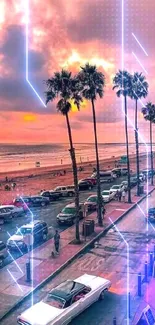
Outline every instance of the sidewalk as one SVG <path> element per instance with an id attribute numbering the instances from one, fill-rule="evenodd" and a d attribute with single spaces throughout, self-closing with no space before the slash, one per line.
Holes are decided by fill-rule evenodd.
<path id="1" fill-rule="evenodd" d="M 132 204 L 113 201 L 107 205 L 107 212 L 105 216 L 103 227 L 95 226 L 95 233 L 88 237 L 86 241 L 81 235 L 82 244 L 76 245 L 72 243 L 75 237 L 75 229 L 74 225 L 61 233 L 61 240 L 60 255 L 55 258 L 50 257 L 53 245 L 53 239 L 51 239 L 39 247 L 34 249 L 30 256 L 33 276 L 33 282 L 29 283 L 26 282 L 25 265 L 28 258 L 28 254 L 26 254 L 2 269 L 0 272 L 0 294 L 1 298 L 0 305 L 0 319 L 18 303 L 21 301 L 33 291 L 40 287 L 47 281 L 58 274 L 61 271 L 83 251 L 93 242 L 96 240 L 96 236 L 102 236 L 106 229 L 112 227 L 109 218 L 110 216 L 114 223 L 130 211 L 134 207 L 136 203 L 140 202 L 145 196 L 140 198 L 135 195 L 135 189 L 132 190 Z M 96 221 L 96 212 L 94 212 L 85 219 L 92 219 Z M 80 233 L 82 233 L 82 228 L 83 220 L 80 223 Z M 155 188 L 149 185 L 149 190 L 150 192 Z"/>

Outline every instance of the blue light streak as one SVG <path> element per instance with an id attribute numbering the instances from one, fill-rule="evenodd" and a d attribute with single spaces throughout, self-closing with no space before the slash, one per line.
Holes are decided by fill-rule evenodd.
<path id="1" fill-rule="evenodd" d="M 109 218 L 109 219 L 111 223 L 118 233 L 123 240 L 126 246 L 127 250 L 127 294 L 126 292 L 127 300 L 127 324 L 129 325 L 130 320 L 129 317 L 129 298 L 130 286 L 129 271 L 129 245 L 128 243 L 122 234 L 119 230 L 117 226 L 114 223 L 110 217 Z"/>
<path id="2" fill-rule="evenodd" d="M 31 270 L 31 285 L 32 283 L 31 288 L 32 292 L 31 299 L 31 306 L 35 305 L 34 304 L 33 290 L 34 280 L 34 276 L 33 269 L 34 265 L 33 260 L 34 255 L 33 254 L 33 243 L 32 243 L 31 258 L 31 267 L 32 265 Z M 20 195 L 20 198 L 27 208 L 31 215 L 31 222 L 35 221 L 34 220 L 34 216 L 32 212 L 22 197 Z M 30 260 L 30 250 L 29 252 L 29 262 Z"/>
<path id="3" fill-rule="evenodd" d="M 145 54 L 147 57 L 148 55 L 146 51 L 142 45 L 137 38 L 133 32 L 132 35 L 135 39 Z"/>
<path id="4" fill-rule="evenodd" d="M 25 274 L 23 272 L 14 258 L 10 252 L 8 251 L 9 254 L 13 261 L 16 265 L 18 269 L 19 269 L 22 274 Z"/>
<path id="5" fill-rule="evenodd" d="M 17 281 L 9 270 L 8 268 L 7 270 L 11 277 L 19 288 L 22 292 L 23 292 L 23 291 L 20 285 L 19 285 Z"/>
<path id="6" fill-rule="evenodd" d="M 139 64 L 146 74 L 148 74 L 148 73 L 138 58 L 134 52 L 132 51 L 133 56 L 134 56 Z"/>
<path id="7" fill-rule="evenodd" d="M 33 86 L 29 79 L 29 0 L 26 0 L 25 3 L 25 8 L 26 24 L 25 22 L 26 30 L 26 47 L 25 45 L 26 49 L 25 57 L 26 71 L 26 80 L 29 85 L 33 91 L 44 107 L 46 107 L 46 105 Z"/>
<path id="8" fill-rule="evenodd" d="M 124 13 L 125 5 L 125 0 L 122 0 L 121 5 L 121 18 L 122 36 L 122 72 L 124 69 L 124 29 L 125 31 L 124 26 L 125 17 Z M 136 130 L 136 131 L 139 136 L 139 137 L 144 144 L 146 149 L 146 167 L 148 170 L 149 164 L 149 150 L 145 140 L 144 140 L 142 135 L 140 134 L 138 130 Z M 146 203 L 146 207 L 148 211 L 148 194 L 149 182 L 147 177 L 146 192 L 147 192 Z M 144 71 L 145 71 L 147 75 L 148 73 L 141 63 L 138 58 L 133 51 L 132 53 Z M 135 127 L 132 122 L 127 115 L 127 119 L 130 124 L 133 128 L 135 131 Z M 122 97 L 122 110 L 125 116 L 124 107 L 124 102 Z M 144 105 L 140 98 L 139 100 L 144 107 Z M 147 236 L 148 234 L 148 222 L 147 224 Z M 129 246 L 127 246 L 127 251 L 129 250 Z M 123 237 L 120 232 L 121 238 L 122 236 L 124 241 L 124 237 Z M 127 319 L 128 325 L 129 323 L 129 319 Z M 117 226 L 116 229 L 118 232 Z M 127 241 L 126 244 L 128 244 Z M 127 286 L 128 288 L 128 283 Z M 128 257 L 129 259 L 129 256 Z M 128 309 L 128 306 L 127 307 Z"/>

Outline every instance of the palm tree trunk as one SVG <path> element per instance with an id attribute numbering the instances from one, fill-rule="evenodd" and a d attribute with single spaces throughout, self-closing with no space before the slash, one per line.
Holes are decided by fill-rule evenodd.
<path id="1" fill-rule="evenodd" d="M 98 223 L 101 227 L 103 225 L 102 220 L 102 201 L 101 194 L 100 177 L 100 169 L 99 162 L 98 147 L 97 134 L 96 123 L 96 119 L 95 108 L 94 101 L 93 99 L 91 100 L 92 104 L 93 119 L 94 131 L 95 143 L 96 159 L 97 175 L 97 198 L 98 196 L 97 202 L 98 200 L 97 211 Z"/>
<path id="2" fill-rule="evenodd" d="M 135 116 L 135 135 L 136 151 L 136 159 L 137 175 L 137 196 L 141 195 L 140 194 L 140 184 L 139 175 L 140 171 L 139 164 L 139 148 L 138 133 L 138 124 L 137 117 L 138 105 L 138 101 L 136 98 L 135 103 L 136 101 Z"/>
<path id="3" fill-rule="evenodd" d="M 151 153 L 150 151 L 151 157 L 151 185 L 153 185 L 153 156 L 152 141 L 152 121 L 150 121 L 150 149 Z"/>
<path id="4" fill-rule="evenodd" d="M 75 198 L 76 216 L 75 222 L 76 224 L 76 241 L 79 242 L 80 242 L 79 224 L 79 188 L 78 183 L 77 166 L 75 154 L 75 150 L 73 146 L 72 136 L 71 131 L 70 123 L 69 121 L 68 114 L 66 114 L 66 119 L 68 131 L 70 146 L 70 154 L 72 162 L 73 174 L 74 181 L 75 193 Z"/>
<path id="5" fill-rule="evenodd" d="M 128 203 L 131 203 L 131 192 L 130 177 L 130 169 L 129 154 L 129 148 L 128 133 L 128 129 L 127 114 L 127 98 L 128 97 L 124 96 L 125 102 L 125 127 L 126 141 L 126 145 L 127 161 L 128 177 Z"/>

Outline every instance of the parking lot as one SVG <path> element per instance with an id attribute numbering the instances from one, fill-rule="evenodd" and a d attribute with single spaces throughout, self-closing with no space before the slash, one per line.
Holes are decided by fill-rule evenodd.
<path id="1" fill-rule="evenodd" d="M 56 228 L 60 232 L 64 230 L 69 226 L 65 225 L 58 225 L 56 218 L 57 214 L 68 204 L 74 201 L 74 198 L 63 198 L 57 201 L 53 202 L 51 202 L 49 206 L 44 207 L 40 207 L 31 209 L 32 213 L 33 214 L 24 215 L 21 217 L 14 218 L 13 220 L 0 226 L 0 240 L 6 243 L 10 235 L 14 235 L 17 230 L 17 228 L 21 227 L 23 225 L 28 223 L 34 219 L 35 220 L 43 220 L 47 223 L 49 232 L 48 237 L 49 238 L 53 237 Z M 120 184 L 124 179 L 125 181 L 126 177 L 120 177 L 110 184 L 107 183 L 101 184 L 101 189 L 104 190 L 108 190 L 114 184 Z M 92 190 L 80 192 L 80 201 L 85 201 L 90 195 L 95 194 L 96 194 L 96 188 L 95 186 Z M 11 262 L 12 260 L 11 256 L 9 255 L 5 261 L 4 265 L 5 265 Z M 20 253 L 21 252 L 17 251 L 13 253 L 13 257 L 16 258 L 20 257 Z"/>

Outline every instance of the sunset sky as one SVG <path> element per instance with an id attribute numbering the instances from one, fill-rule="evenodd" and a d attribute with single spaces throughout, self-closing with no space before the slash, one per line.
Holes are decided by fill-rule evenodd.
<path id="1" fill-rule="evenodd" d="M 81 66 L 88 62 L 94 64 L 106 75 L 106 84 L 104 98 L 96 102 L 96 110 L 98 125 L 98 142 L 124 142 L 124 118 L 121 108 L 121 100 L 117 99 L 112 87 L 112 80 L 114 75 L 121 66 L 121 0 L 29 0 L 30 19 L 29 24 L 29 79 L 41 98 L 45 101 L 44 91 L 45 87 L 43 80 L 51 76 L 53 72 L 64 68 L 76 73 Z M 49 104 L 48 107 L 44 107 L 26 81 L 25 72 L 25 32 L 26 16 L 25 11 L 27 0 L 0 0 L 0 126 L 0 143 L 21 143 L 68 142 L 65 119 L 56 112 L 56 103 Z M 155 102 L 155 62 L 154 58 L 155 50 L 154 34 L 155 30 L 155 22 L 154 18 L 155 8 L 155 2 L 151 0 L 125 0 L 125 68 L 131 72 L 138 71 L 145 74 L 150 85 L 150 92 L 147 100 L 142 102 L 150 101 Z M 94 142 L 93 133 L 91 107 L 88 102 L 84 102 L 80 112 L 72 112 L 70 118 L 74 142 Z M 147 142 L 148 136 L 148 123 L 144 121 L 140 111 L 141 106 L 139 102 L 139 128 Z M 129 115 L 132 122 L 134 115 L 134 105 L 129 101 Z M 136 35 L 148 54 L 148 57 L 134 39 L 132 33 Z M 131 126 L 129 126 L 130 141 L 134 142 L 134 134 Z M 137 62 L 132 52 L 136 54 L 146 71 Z"/>

